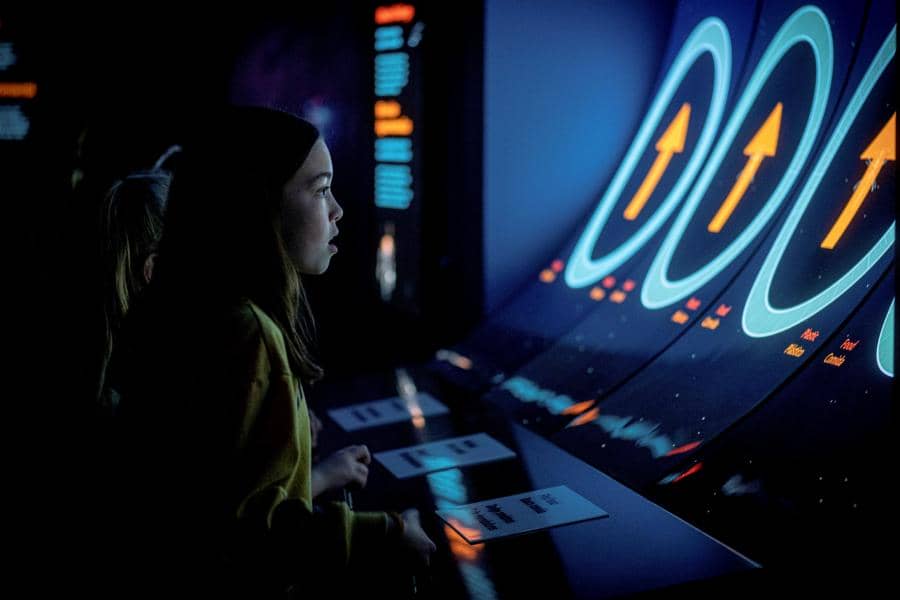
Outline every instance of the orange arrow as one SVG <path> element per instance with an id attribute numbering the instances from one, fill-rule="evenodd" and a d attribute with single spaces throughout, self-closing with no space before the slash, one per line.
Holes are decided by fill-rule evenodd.
<path id="1" fill-rule="evenodd" d="M 764 158 L 775 156 L 782 114 L 782 103 L 778 102 L 766 120 L 742 152 L 749 158 L 733 187 L 708 226 L 708 231 L 714 233 L 720 232 L 742 198 L 753 179 Z"/>
<path id="2" fill-rule="evenodd" d="M 624 211 L 624 219 L 633 221 L 639 214 L 656 187 L 674 154 L 683 152 L 691 110 L 689 103 L 684 103 L 673 120 L 658 141 L 655 148 L 659 153 L 642 183 Z"/>
<path id="3" fill-rule="evenodd" d="M 820 246 L 822 248 L 832 250 L 836 245 L 860 207 L 864 199 L 872 188 L 881 169 L 888 160 L 895 161 L 896 147 L 895 135 L 896 121 L 896 111 L 890 118 L 887 123 L 861 155 L 860 159 L 869 161 L 865 172 L 843 210 Z"/>

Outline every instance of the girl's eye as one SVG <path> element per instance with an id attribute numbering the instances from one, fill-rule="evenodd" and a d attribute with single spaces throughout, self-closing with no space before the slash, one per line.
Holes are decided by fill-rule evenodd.
<path id="1" fill-rule="evenodd" d="M 319 189 L 317 193 L 319 195 L 328 195 L 326 194 L 330 191 L 330 187 L 324 187 L 320 189 Z"/>

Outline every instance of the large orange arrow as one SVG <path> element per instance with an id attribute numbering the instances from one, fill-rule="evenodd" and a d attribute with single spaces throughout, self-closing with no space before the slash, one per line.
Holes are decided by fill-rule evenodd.
<path id="1" fill-rule="evenodd" d="M 708 231 L 714 233 L 720 232 L 742 198 L 753 179 L 764 158 L 775 156 L 776 152 L 782 114 L 782 103 L 778 102 L 766 120 L 742 152 L 749 158 L 733 187 L 715 215 L 708 225 Z"/>
<path id="2" fill-rule="evenodd" d="M 847 228 L 874 184 L 881 169 L 888 160 L 895 161 L 896 147 L 895 135 L 896 123 L 896 111 L 890 118 L 887 123 L 861 155 L 860 159 L 869 161 L 866 171 L 856 187 L 848 202 L 829 232 L 820 245 L 821 248 L 832 250 L 836 245 Z"/>
<path id="3" fill-rule="evenodd" d="M 642 183 L 624 211 L 624 219 L 633 220 L 637 217 L 656 187 L 674 154 L 683 152 L 690 115 L 690 103 L 684 103 L 673 120 L 658 141 L 655 148 L 659 153 Z"/>

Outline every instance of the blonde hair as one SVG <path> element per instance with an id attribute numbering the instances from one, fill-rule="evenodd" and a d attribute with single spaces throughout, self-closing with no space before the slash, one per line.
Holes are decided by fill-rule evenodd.
<path id="1" fill-rule="evenodd" d="M 105 330 L 103 354 L 97 390 L 97 398 L 103 404 L 108 404 L 112 401 L 106 383 L 106 370 L 113 348 L 114 339 L 128 310 L 147 284 L 144 272 L 146 260 L 156 252 L 162 234 L 164 218 L 171 178 L 168 172 L 158 170 L 133 173 L 113 184 L 104 197 L 100 218 L 103 243 L 101 249 L 103 269 L 104 324 Z"/>

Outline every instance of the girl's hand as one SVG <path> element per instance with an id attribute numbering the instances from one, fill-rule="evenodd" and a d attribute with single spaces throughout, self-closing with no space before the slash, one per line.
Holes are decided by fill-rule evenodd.
<path id="1" fill-rule="evenodd" d="M 338 489 L 353 483 L 364 488 L 368 475 L 368 465 L 372 461 L 368 448 L 364 445 L 345 447 L 329 456 L 312 467 L 312 493 L 313 499 L 325 491 Z"/>
<path id="2" fill-rule="evenodd" d="M 404 546 L 408 549 L 420 560 L 427 566 L 429 564 L 431 554 L 436 550 L 436 546 L 424 531 L 421 526 L 419 514 L 418 510 L 412 508 L 406 510 L 401 514 L 404 524 L 404 530 L 401 539 Z"/>

